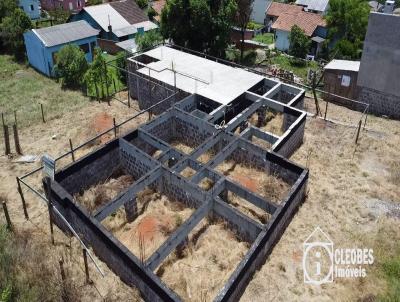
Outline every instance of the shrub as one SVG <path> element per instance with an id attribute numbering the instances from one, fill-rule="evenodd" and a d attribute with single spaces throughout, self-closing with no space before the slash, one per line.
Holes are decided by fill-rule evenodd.
<path id="1" fill-rule="evenodd" d="M 54 67 L 55 76 L 62 79 L 62 85 L 72 88 L 77 88 L 83 83 L 83 79 L 84 75 L 88 68 L 88 64 L 86 60 L 84 52 L 77 46 L 72 44 L 62 47 L 56 56 L 56 64 Z"/>

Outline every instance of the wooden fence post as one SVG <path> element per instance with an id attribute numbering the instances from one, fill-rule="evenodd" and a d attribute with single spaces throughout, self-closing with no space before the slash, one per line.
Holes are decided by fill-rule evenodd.
<path id="1" fill-rule="evenodd" d="M 45 182 L 46 182 L 46 186 L 48 202 L 48 206 L 49 220 L 51 237 L 51 241 L 53 245 L 55 244 L 54 240 L 54 236 L 53 219 L 53 212 L 52 208 L 53 206 L 51 200 L 51 181 L 49 177 L 46 177 Z"/>
<path id="2" fill-rule="evenodd" d="M 362 120 L 360 119 L 358 127 L 357 132 L 355 143 L 357 144 L 358 142 L 360 131 L 362 123 Z"/>
<path id="3" fill-rule="evenodd" d="M 329 102 L 327 101 L 326 100 L 326 104 L 324 116 L 324 120 L 326 120 L 327 113 L 328 107 Z"/>
<path id="4" fill-rule="evenodd" d="M 113 119 L 113 123 L 114 133 L 115 139 L 117 136 L 117 132 L 116 121 L 114 117 Z"/>
<path id="5" fill-rule="evenodd" d="M 20 183 L 19 177 L 16 177 L 17 181 L 17 189 L 20 195 L 23 207 L 23 209 L 26 220 L 29 220 L 29 216 L 27 210 L 26 202 L 24 197 Z"/>
<path id="6" fill-rule="evenodd" d="M 69 139 L 70 148 L 71 152 L 72 161 L 75 162 L 74 149 L 73 148 L 72 141 L 73 140 Z"/>
<path id="7" fill-rule="evenodd" d="M 86 249 L 83 248 L 82 250 L 83 252 L 83 256 L 85 268 L 86 283 L 89 284 L 91 283 L 89 273 L 89 271 L 87 257 L 87 253 Z"/>
<path id="8" fill-rule="evenodd" d="M 42 118 L 43 123 L 46 123 L 44 114 L 43 105 L 44 104 L 40 103 L 41 110 Z"/>
<path id="9" fill-rule="evenodd" d="M 64 261 L 62 257 L 60 257 L 59 262 L 60 270 L 62 281 L 65 281 L 66 277 L 64 267 Z"/>
<path id="10" fill-rule="evenodd" d="M 10 148 L 9 134 L 9 130 L 7 125 L 3 125 L 4 138 L 5 146 L 5 155 L 7 155 L 11 153 Z"/>
<path id="11" fill-rule="evenodd" d="M 2 201 L 2 205 L 6 220 L 7 224 L 7 228 L 11 231 L 12 229 L 12 225 L 11 221 L 7 207 L 6 202 L 4 201 Z"/>
<path id="12" fill-rule="evenodd" d="M 130 91 L 128 87 L 128 108 L 132 107 L 131 106 L 130 101 Z"/>

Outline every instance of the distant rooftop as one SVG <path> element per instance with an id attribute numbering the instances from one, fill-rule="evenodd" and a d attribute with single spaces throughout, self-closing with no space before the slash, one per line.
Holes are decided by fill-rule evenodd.
<path id="1" fill-rule="evenodd" d="M 298 0 L 295 2 L 298 6 L 299 5 L 306 7 L 309 11 L 310 10 L 321 12 L 325 12 L 326 8 L 327 9 L 329 2 L 329 0 Z"/>
<path id="2" fill-rule="evenodd" d="M 108 26 L 112 25 L 112 31 L 119 37 L 134 34 L 137 32 L 137 28 L 141 27 L 145 27 L 145 31 L 158 27 L 150 21 L 142 9 L 141 10 L 134 0 L 122 0 L 103 4 L 86 7 L 83 10 L 87 12 L 101 27 L 105 32 L 109 32 Z"/>
<path id="3" fill-rule="evenodd" d="M 174 73 L 171 69 L 176 70 L 176 87 L 189 93 L 196 93 L 205 97 L 213 100 L 221 104 L 228 104 L 255 85 L 264 79 L 264 77 L 244 70 L 240 68 L 236 68 L 181 51 L 165 46 L 161 46 L 144 53 L 143 54 L 158 60 L 145 65 L 151 68 L 150 73 L 148 67 L 139 68 L 138 72 L 165 83 L 174 86 Z M 135 56 L 128 60 L 135 61 Z"/>
<path id="4" fill-rule="evenodd" d="M 320 26 L 325 27 L 326 23 L 322 16 L 317 14 L 308 12 L 301 11 L 297 13 L 287 13 L 281 14 L 271 27 L 274 29 L 276 29 L 290 32 L 292 27 L 296 25 L 302 29 L 307 36 L 312 36 L 317 27 Z"/>
<path id="5" fill-rule="evenodd" d="M 267 9 L 266 14 L 272 16 L 278 17 L 283 14 L 296 14 L 304 10 L 301 6 L 299 6 L 276 2 L 272 2 L 268 8 Z"/>
<path id="6" fill-rule="evenodd" d="M 83 21 L 72 22 L 53 26 L 45 28 L 36 29 L 32 29 L 32 32 L 38 36 L 40 40 L 44 43 L 46 47 L 50 47 L 71 42 L 90 37 L 98 35 L 99 31 L 90 26 L 87 22 L 82 20 Z"/>
<path id="7" fill-rule="evenodd" d="M 358 72 L 359 70 L 360 65 L 360 61 L 356 61 L 340 60 L 336 60 L 334 59 L 325 66 L 324 69 L 334 70 L 338 70 L 353 71 Z"/>

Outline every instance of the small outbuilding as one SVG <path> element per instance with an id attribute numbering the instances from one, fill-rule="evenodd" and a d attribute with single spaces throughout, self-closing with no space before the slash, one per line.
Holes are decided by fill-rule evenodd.
<path id="1" fill-rule="evenodd" d="M 333 60 L 324 67 L 324 90 L 335 95 L 354 100 L 358 99 L 359 89 L 357 83 L 358 73 L 360 66 L 360 61 L 337 60 Z M 344 105 L 348 103 L 342 98 L 331 95 L 327 95 L 326 98 L 327 99 Z"/>
<path id="2" fill-rule="evenodd" d="M 39 71 L 49 76 L 53 76 L 54 74 L 53 68 L 55 64 L 55 59 L 58 51 L 64 46 L 68 44 L 74 44 L 79 46 L 84 51 L 87 61 L 91 62 L 93 58 L 94 50 L 97 45 L 97 35 L 99 34 L 99 30 L 93 28 L 85 21 L 78 21 L 76 22 L 68 23 L 40 29 L 33 29 L 25 33 L 24 32 L 24 37 L 27 54 L 30 65 Z"/>

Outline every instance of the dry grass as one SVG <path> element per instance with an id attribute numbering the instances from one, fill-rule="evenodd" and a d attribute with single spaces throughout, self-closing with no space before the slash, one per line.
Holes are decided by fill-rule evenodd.
<path id="1" fill-rule="evenodd" d="M 198 183 L 199 187 L 206 191 L 210 190 L 214 185 L 214 180 L 213 182 L 210 178 L 206 177 L 204 178 Z"/>
<path id="2" fill-rule="evenodd" d="M 80 203 L 91 213 L 96 209 L 103 205 L 114 198 L 120 193 L 134 183 L 134 178 L 130 175 L 122 175 L 120 176 L 112 177 L 103 182 L 96 185 L 92 187 L 85 191 L 82 195 L 78 194 L 75 194 L 74 198 Z"/>
<path id="3" fill-rule="evenodd" d="M 203 219 L 197 227 L 193 230 L 189 236 L 189 243 L 183 254 L 183 258 L 178 258 L 176 254 L 170 255 L 159 268 L 157 273 L 165 283 L 179 295 L 183 301 L 211 301 L 222 287 L 250 247 L 247 242 L 241 242 L 238 238 L 224 223 L 218 222 L 208 222 Z"/>
<path id="4" fill-rule="evenodd" d="M 279 136 L 283 134 L 284 132 L 282 128 L 283 124 L 283 114 L 279 112 L 274 112 L 268 111 L 266 115 L 266 117 L 265 121 L 266 125 L 261 127 L 257 127 L 258 121 L 258 117 L 257 113 L 255 113 L 250 117 L 249 122 L 251 124 L 255 127 L 256 127 L 264 131 L 266 131 L 274 134 Z"/>
<path id="5" fill-rule="evenodd" d="M 115 235 L 132 253 L 138 257 L 143 254 L 143 260 L 148 258 L 151 254 L 157 250 L 173 231 L 181 225 L 193 213 L 194 209 L 188 208 L 182 203 L 177 201 L 171 200 L 164 195 L 157 193 L 150 189 L 146 189 L 138 194 L 136 199 L 138 208 L 139 215 L 133 222 L 129 223 L 126 221 L 124 209 L 120 208 L 115 215 L 109 216 L 103 221 L 103 225 Z"/>
<path id="6" fill-rule="evenodd" d="M 273 145 L 269 142 L 263 139 L 257 137 L 253 135 L 251 139 L 251 143 L 252 142 L 257 145 L 266 150 L 270 150 L 272 146 Z"/>
<path id="7" fill-rule="evenodd" d="M 192 168 L 188 166 L 180 172 L 181 175 L 187 178 L 189 178 L 193 176 L 196 172 L 196 170 L 192 169 Z"/>
<path id="8" fill-rule="evenodd" d="M 202 163 L 205 164 L 211 160 L 215 155 L 215 153 L 210 150 L 209 150 L 205 152 L 197 158 L 197 162 L 198 161 Z"/>
<path id="9" fill-rule="evenodd" d="M 263 224 L 266 224 L 271 217 L 271 215 L 258 207 L 237 195 L 231 192 L 228 192 L 228 203 L 236 208 L 244 214 L 248 216 L 254 220 L 259 222 Z"/>
<path id="10" fill-rule="evenodd" d="M 273 202 L 280 203 L 290 189 L 290 185 L 276 175 L 271 175 L 262 170 L 258 169 L 255 167 L 251 167 L 241 164 L 239 164 L 232 160 L 225 160 L 215 168 L 215 169 L 235 182 L 239 183 L 248 189 Z"/>
<path id="11" fill-rule="evenodd" d="M 188 145 L 180 140 L 174 140 L 169 143 L 172 147 L 181 152 L 185 154 L 190 154 L 194 149 L 194 148 Z"/>

